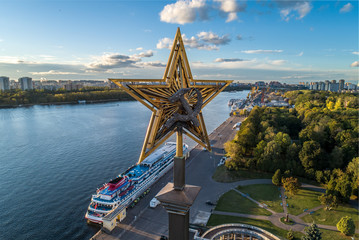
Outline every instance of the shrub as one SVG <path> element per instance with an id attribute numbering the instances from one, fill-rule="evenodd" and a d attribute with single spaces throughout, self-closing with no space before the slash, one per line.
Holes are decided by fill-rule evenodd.
<path id="1" fill-rule="evenodd" d="M 294 239 L 294 235 L 292 229 L 290 229 L 287 234 L 286 237 L 288 240 L 293 240 Z"/>
<path id="2" fill-rule="evenodd" d="M 281 185 L 281 173 L 280 169 L 277 169 L 275 173 L 272 178 L 272 182 L 274 185 L 279 186 Z"/>
<path id="3" fill-rule="evenodd" d="M 337 229 L 341 232 L 346 235 L 353 235 L 355 232 L 355 227 L 354 222 L 351 217 L 347 216 L 342 218 L 341 219 L 337 224 Z"/>
<path id="4" fill-rule="evenodd" d="M 319 230 L 319 229 L 315 223 L 314 223 L 307 227 L 306 227 L 304 231 L 305 231 L 305 236 L 302 237 L 302 240 L 321 240 L 322 238 L 321 234 L 322 234 Z"/>

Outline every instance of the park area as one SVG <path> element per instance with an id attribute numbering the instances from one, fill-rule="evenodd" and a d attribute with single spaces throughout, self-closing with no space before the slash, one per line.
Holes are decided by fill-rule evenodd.
<path id="1" fill-rule="evenodd" d="M 253 225 L 264 229 L 276 235 L 285 239 L 289 230 L 293 229 L 295 239 L 299 239 L 304 235 L 303 230 L 305 223 L 310 224 L 314 222 L 319 225 L 322 235 L 322 239 L 344 240 L 353 238 L 344 235 L 337 231 L 335 226 L 340 219 L 345 216 L 350 216 L 354 221 L 357 230 L 359 228 L 358 215 L 359 213 L 357 209 L 349 205 L 339 205 L 336 209 L 329 211 L 325 211 L 318 198 L 322 193 L 302 187 L 293 197 L 285 192 L 282 203 L 281 193 L 281 189 L 272 184 L 254 184 L 252 185 L 240 186 L 224 194 L 220 197 L 214 210 L 206 226 L 214 226 L 227 223 L 239 223 Z M 283 207 L 284 203 L 287 207 L 286 209 L 290 218 L 294 220 L 294 224 L 292 225 L 283 222 L 285 214 Z M 358 233 L 353 236 L 358 239 Z"/>

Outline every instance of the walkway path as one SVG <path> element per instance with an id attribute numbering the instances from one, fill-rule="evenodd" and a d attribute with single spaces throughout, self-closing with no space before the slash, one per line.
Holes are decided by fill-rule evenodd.
<path id="1" fill-rule="evenodd" d="M 244 197 L 256 203 L 258 206 L 263 208 L 267 210 L 273 214 L 277 213 L 271 209 L 270 209 L 265 205 L 264 205 L 250 197 L 248 194 L 243 193 L 235 188 L 232 189 L 234 190 L 240 194 Z"/>
<path id="2" fill-rule="evenodd" d="M 282 201 L 282 205 L 284 213 L 286 214 L 288 213 L 286 200 L 285 189 L 282 187 L 280 187 L 281 197 Z"/>
<path id="3" fill-rule="evenodd" d="M 318 206 L 300 214 L 296 215 L 288 214 L 288 211 L 286 203 L 285 192 L 284 188 L 281 187 L 281 196 L 284 213 L 278 213 L 264 205 L 252 198 L 248 195 L 234 188 L 233 189 L 244 197 L 255 203 L 259 206 L 264 208 L 273 214 L 270 216 L 258 215 L 238 213 L 233 212 L 213 211 L 212 214 L 224 215 L 231 216 L 248 218 L 260 220 L 268 220 L 274 225 L 280 228 L 289 231 L 291 228 L 293 231 L 304 232 L 305 227 L 309 226 L 310 224 L 303 221 L 301 217 L 316 211 L 324 207 L 323 205 Z M 267 184 L 271 183 L 270 179 L 254 179 L 252 180 L 245 180 L 251 182 L 246 182 L 245 185 L 258 184 Z M 336 226 L 317 224 L 318 227 L 321 228 L 334 231 L 338 231 Z M 287 216 L 295 223 L 292 225 L 287 225 L 280 221 L 280 219 Z M 305 184 L 304 187 L 309 188 L 315 191 L 321 190 L 322 188 L 316 186 Z M 354 232 L 359 233 L 359 228 Z M 242 187 L 244 181 L 240 181 L 242 183 Z"/>

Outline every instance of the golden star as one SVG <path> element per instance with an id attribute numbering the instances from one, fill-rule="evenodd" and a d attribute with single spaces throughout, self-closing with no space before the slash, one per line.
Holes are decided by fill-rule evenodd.
<path id="1" fill-rule="evenodd" d="M 186 135 L 204 147 L 211 151 L 211 147 L 205 125 L 201 110 L 205 106 L 216 96 L 229 85 L 233 81 L 209 80 L 194 80 L 191 73 L 180 31 L 178 27 L 163 79 L 109 79 L 125 91 L 152 111 L 152 115 L 148 126 L 146 135 L 139 160 L 141 162 L 175 132 L 177 128 L 181 128 Z"/>

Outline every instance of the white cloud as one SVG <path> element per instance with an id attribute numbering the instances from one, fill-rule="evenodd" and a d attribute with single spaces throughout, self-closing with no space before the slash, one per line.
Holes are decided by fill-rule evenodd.
<path id="1" fill-rule="evenodd" d="M 218 58 L 214 60 L 216 61 L 214 62 L 239 62 L 244 61 L 243 59 L 235 58 Z"/>
<path id="2" fill-rule="evenodd" d="M 356 61 L 354 62 L 349 66 L 354 67 L 359 67 L 359 61 Z"/>
<path id="3" fill-rule="evenodd" d="M 216 45 L 223 45 L 227 44 L 231 41 L 228 35 L 223 35 L 225 36 L 220 37 L 216 34 L 212 32 L 199 32 L 201 33 L 197 34 L 198 38 L 204 41 L 205 42 L 210 43 Z"/>
<path id="4" fill-rule="evenodd" d="M 12 56 L 0 56 L 0 62 L 5 63 L 18 63 L 22 61 L 24 61 L 19 58 L 20 57 Z"/>
<path id="5" fill-rule="evenodd" d="M 282 79 L 301 79 L 311 77 L 308 75 L 292 75 L 290 76 L 284 76 L 280 78 Z"/>
<path id="6" fill-rule="evenodd" d="M 95 56 L 91 58 L 95 61 L 90 62 L 92 63 L 85 64 L 86 72 L 99 72 L 116 73 L 112 69 L 123 68 L 138 68 L 146 66 L 160 67 L 164 66 L 159 62 L 142 62 L 142 58 L 149 58 L 154 55 L 152 50 L 148 50 L 148 51 L 137 54 L 129 55 L 125 55 L 117 53 L 106 53 L 101 56 Z"/>
<path id="7" fill-rule="evenodd" d="M 242 51 L 243 53 L 252 54 L 265 54 L 280 53 L 284 51 L 282 50 L 262 50 L 258 49 L 260 50 L 246 50 Z"/>
<path id="8" fill-rule="evenodd" d="M 352 54 L 359 55 L 359 52 L 352 52 Z"/>
<path id="9" fill-rule="evenodd" d="M 297 56 L 303 56 L 304 52 L 302 52 L 304 51 L 300 52 Z"/>
<path id="10" fill-rule="evenodd" d="M 238 19 L 237 12 L 240 12 L 245 10 L 246 6 L 246 4 L 238 5 L 237 1 L 235 0 L 213 0 L 216 2 L 220 3 L 220 10 L 223 12 L 228 14 L 226 22 L 230 22 L 235 20 Z"/>
<path id="11" fill-rule="evenodd" d="M 287 61 L 285 60 L 272 60 L 274 61 L 269 61 L 270 64 L 278 66 L 282 65 Z"/>
<path id="12" fill-rule="evenodd" d="M 76 75 L 79 73 L 77 72 L 65 72 L 54 70 L 50 70 L 46 72 L 29 72 L 33 75 Z"/>
<path id="13" fill-rule="evenodd" d="M 195 21 L 197 17 L 197 15 L 202 19 L 206 19 L 206 7 L 205 0 L 180 0 L 175 3 L 166 5 L 160 13 L 160 17 L 161 21 L 169 23 L 175 23 L 182 24 L 191 23 Z"/>
<path id="14" fill-rule="evenodd" d="M 156 43 L 156 48 L 159 49 L 167 48 L 171 48 L 172 44 L 173 44 L 173 40 L 169 38 L 162 38 L 162 40 L 161 38 L 157 44 Z"/>
<path id="15" fill-rule="evenodd" d="M 282 17 L 283 20 L 288 21 L 293 17 L 297 15 L 296 19 L 301 19 L 305 17 L 312 9 L 312 5 L 307 1 L 301 1 L 283 0 L 278 0 L 276 1 L 280 9 L 280 13 Z"/>
<path id="16" fill-rule="evenodd" d="M 140 47 L 136 48 L 137 51 L 139 51 L 143 50 L 143 47 Z"/>
<path id="17" fill-rule="evenodd" d="M 346 13 L 351 11 L 353 7 L 354 6 L 350 3 L 345 4 L 342 8 L 341 8 L 339 12 L 342 13 Z"/>
<path id="18" fill-rule="evenodd" d="M 139 54 L 132 55 L 132 57 L 141 58 L 148 57 L 152 57 L 153 55 L 153 51 L 151 50 L 147 50 L 149 51 L 139 53 Z"/>
<path id="19" fill-rule="evenodd" d="M 135 63 L 141 60 L 126 55 L 122 55 L 117 53 L 109 53 L 98 57 L 92 57 L 96 60 L 93 62 L 88 64 L 87 66 L 87 70 L 91 72 L 98 72 L 105 71 L 109 69 L 127 67 L 136 67 Z"/>
<path id="20" fill-rule="evenodd" d="M 145 67 L 147 66 L 152 67 L 166 67 L 166 64 L 158 61 L 153 61 L 155 62 L 141 62 L 137 64 Z"/>
<path id="21" fill-rule="evenodd" d="M 182 38 L 184 45 L 188 48 L 203 50 L 217 50 L 219 49 L 218 45 L 224 45 L 230 43 L 230 39 L 227 34 L 221 37 L 211 32 L 202 32 L 198 34 L 197 33 L 197 37 L 193 36 L 189 38 L 184 34 L 182 34 Z M 159 49 L 167 48 L 169 49 L 172 47 L 173 41 L 172 39 L 168 38 L 164 38 L 160 39 L 156 46 Z"/>

